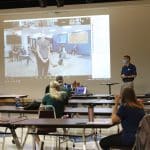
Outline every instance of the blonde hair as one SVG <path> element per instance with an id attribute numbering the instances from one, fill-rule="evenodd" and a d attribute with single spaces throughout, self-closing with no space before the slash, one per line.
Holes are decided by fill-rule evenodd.
<path id="1" fill-rule="evenodd" d="M 57 81 L 51 81 L 50 84 L 50 93 L 48 93 L 52 96 L 51 97 L 56 99 L 57 100 L 61 100 L 61 92 L 59 91 L 60 85 Z"/>

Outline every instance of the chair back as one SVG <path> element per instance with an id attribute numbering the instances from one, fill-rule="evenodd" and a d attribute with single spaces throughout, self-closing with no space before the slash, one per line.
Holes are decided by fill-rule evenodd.
<path id="1" fill-rule="evenodd" d="M 139 127 L 137 131 L 135 144 L 136 150 L 149 150 L 150 146 L 150 114 L 147 114 L 147 116 L 146 114 L 140 122 Z"/>
<path id="2" fill-rule="evenodd" d="M 51 105 L 45 105 L 41 107 L 43 108 L 41 109 L 40 107 L 39 114 L 39 118 L 56 118 L 55 108 Z M 42 134 L 42 135 L 52 132 L 56 132 L 56 130 L 58 129 L 49 127 L 45 127 L 43 128 L 38 128 L 37 130 L 37 134 Z"/>
<path id="3" fill-rule="evenodd" d="M 52 105 L 42 105 L 44 106 L 40 107 L 39 114 L 39 118 L 56 118 L 56 114 L 55 109 Z"/>

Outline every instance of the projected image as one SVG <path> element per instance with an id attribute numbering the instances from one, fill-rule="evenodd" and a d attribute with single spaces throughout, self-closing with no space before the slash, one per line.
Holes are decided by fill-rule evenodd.
<path id="1" fill-rule="evenodd" d="M 109 15 L 98 15 L 96 16 L 85 16 L 57 18 L 48 18 L 17 20 L 5 20 L 4 23 L 5 28 L 4 31 L 4 55 L 5 73 L 5 77 L 42 77 L 62 75 L 65 76 L 91 76 L 94 78 L 110 78 L 110 62 L 109 29 Z"/>
<path id="2" fill-rule="evenodd" d="M 70 18 L 68 19 L 55 19 L 33 20 L 15 21 L 7 23 L 10 26 L 4 30 L 4 36 L 5 48 L 4 52 L 5 62 L 5 76 L 12 77 L 49 76 L 50 75 L 54 76 L 57 75 L 78 75 L 80 71 L 80 75 L 91 75 L 91 31 L 90 18 Z"/>

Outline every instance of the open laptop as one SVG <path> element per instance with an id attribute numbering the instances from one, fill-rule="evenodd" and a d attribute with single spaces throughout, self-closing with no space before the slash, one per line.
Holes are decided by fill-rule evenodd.
<path id="1" fill-rule="evenodd" d="M 87 93 L 87 87 L 81 86 L 77 87 L 75 89 L 74 95 L 78 95 L 76 96 L 80 95 L 78 96 L 82 95 L 86 95 Z"/>

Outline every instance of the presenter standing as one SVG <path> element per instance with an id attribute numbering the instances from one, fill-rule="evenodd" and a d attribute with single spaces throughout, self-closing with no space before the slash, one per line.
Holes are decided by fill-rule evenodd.
<path id="1" fill-rule="evenodd" d="M 42 36 L 37 42 L 37 60 L 38 72 L 38 76 L 47 76 L 48 72 L 49 65 L 50 49 L 50 43 L 42 34 Z"/>
<path id="2" fill-rule="evenodd" d="M 123 64 L 121 72 L 121 76 L 123 83 L 121 88 L 121 92 L 122 92 L 124 88 L 131 87 L 129 88 L 134 88 L 134 84 L 133 82 L 136 76 L 137 76 L 136 67 L 136 66 L 131 63 L 130 60 L 131 60 L 130 56 L 126 55 L 124 56 L 123 57 Z"/>

